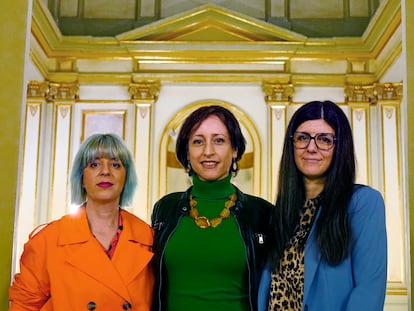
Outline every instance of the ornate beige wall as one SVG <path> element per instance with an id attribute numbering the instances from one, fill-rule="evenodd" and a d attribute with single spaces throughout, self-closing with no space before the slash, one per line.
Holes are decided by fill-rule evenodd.
<path id="1" fill-rule="evenodd" d="M 407 276 L 405 214 L 402 179 L 403 158 L 401 154 L 401 127 L 402 83 L 379 83 L 369 86 L 330 90 L 322 85 L 315 89 L 307 86 L 303 92 L 301 101 L 296 99 L 293 85 L 245 83 L 178 83 L 155 86 L 155 93 L 150 93 L 143 82 L 140 87 L 142 99 L 138 99 L 133 86 L 129 88 L 130 99 L 121 99 L 129 89 L 117 87 L 103 99 L 98 99 L 106 91 L 107 86 L 96 86 L 92 88 L 82 85 L 53 84 L 31 81 L 28 86 L 28 95 L 24 134 L 23 165 L 21 181 L 18 227 L 15 243 L 16 251 L 20 253 L 27 236 L 35 225 L 60 217 L 72 209 L 67 181 L 72 159 L 81 141 L 93 132 L 114 132 L 123 137 L 135 155 L 139 180 L 139 190 L 133 204 L 127 208 L 148 222 L 152 206 L 159 197 L 169 192 L 187 189 L 188 183 L 185 172 L 173 161 L 174 139 L 181 123 L 187 114 L 200 105 L 213 104 L 224 105 L 233 111 L 240 121 L 249 143 L 242 169 L 235 182 L 245 191 L 273 201 L 277 184 L 276 178 L 286 124 L 294 111 L 304 102 L 315 99 L 326 99 L 325 94 L 331 93 L 328 98 L 339 103 L 349 118 L 354 131 L 358 169 L 357 182 L 369 184 L 383 193 L 386 205 L 389 247 L 388 306 L 396 310 L 407 305 Z"/>

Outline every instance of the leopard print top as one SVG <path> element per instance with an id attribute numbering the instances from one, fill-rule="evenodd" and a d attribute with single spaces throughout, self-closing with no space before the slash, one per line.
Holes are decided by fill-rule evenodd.
<path id="1" fill-rule="evenodd" d="M 299 225 L 287 246 L 281 259 L 278 271 L 273 271 L 272 276 L 269 300 L 268 311 L 280 310 L 302 311 L 304 276 L 304 250 L 306 241 L 316 213 L 317 208 L 321 202 L 319 197 L 312 199 L 306 201 L 301 211 Z"/>

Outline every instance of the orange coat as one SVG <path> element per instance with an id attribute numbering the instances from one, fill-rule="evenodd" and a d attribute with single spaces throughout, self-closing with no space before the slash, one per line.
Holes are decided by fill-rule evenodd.
<path id="1" fill-rule="evenodd" d="M 11 303 L 9 311 L 30 310 L 80 311 L 85 310 L 106 310 L 111 311 L 132 309 L 141 311 L 150 310 L 153 290 L 154 277 L 150 262 L 153 255 L 152 250 L 153 234 L 148 224 L 125 210 L 121 210 L 123 221 L 123 229 L 115 252 L 112 259 L 108 258 L 98 241 L 93 236 L 89 228 L 84 207 L 75 214 L 67 215 L 56 221 L 52 222 L 35 234 L 31 236 L 24 249 L 20 264 L 20 273 L 16 274 L 14 281 L 9 290 L 9 296 Z"/>

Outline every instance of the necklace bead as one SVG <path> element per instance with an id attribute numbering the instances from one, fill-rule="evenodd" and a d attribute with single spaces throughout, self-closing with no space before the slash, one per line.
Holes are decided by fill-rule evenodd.
<path id="1" fill-rule="evenodd" d="M 231 214 L 229 209 L 235 205 L 238 196 L 234 193 L 229 196 L 229 197 L 225 204 L 224 208 L 217 217 L 210 219 L 204 216 L 199 216 L 199 212 L 197 208 L 196 209 L 197 202 L 191 194 L 189 199 L 190 209 L 189 216 L 194 219 L 196 225 L 200 228 L 205 229 L 210 227 L 214 228 L 221 224 L 222 220 L 229 218 Z"/>

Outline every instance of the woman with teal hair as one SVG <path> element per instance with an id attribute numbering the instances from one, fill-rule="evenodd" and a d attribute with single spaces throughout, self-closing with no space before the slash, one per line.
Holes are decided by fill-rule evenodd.
<path id="1" fill-rule="evenodd" d="M 80 147 L 74 159 L 70 181 L 72 203 L 80 204 L 78 210 L 46 225 L 39 229 L 34 230 L 25 246 L 20 263 L 20 272 L 16 276 L 9 292 L 10 310 L 60 310 L 64 311 L 105 309 L 106 310 L 150 310 L 154 281 L 154 277 L 150 262 L 153 256 L 152 248 L 153 240 L 152 231 L 148 224 L 123 208 L 132 202 L 137 181 L 133 157 L 121 139 L 113 134 L 95 134 L 86 139 Z"/>
<path id="2" fill-rule="evenodd" d="M 137 177 L 133 157 L 120 138 L 112 134 L 95 134 L 87 139 L 81 146 L 74 160 L 71 175 L 71 193 L 72 203 L 81 204 L 85 202 L 87 198 L 87 193 L 82 181 L 85 167 L 99 158 L 117 159 L 122 162 L 122 163 L 125 168 L 126 175 L 124 187 L 120 195 L 120 200 L 119 204 L 122 206 L 127 206 L 131 204 L 137 184 Z"/>

